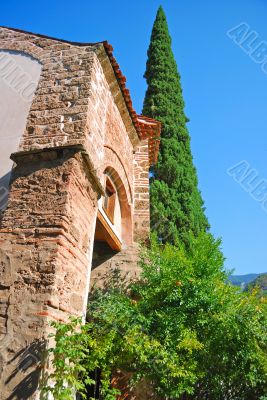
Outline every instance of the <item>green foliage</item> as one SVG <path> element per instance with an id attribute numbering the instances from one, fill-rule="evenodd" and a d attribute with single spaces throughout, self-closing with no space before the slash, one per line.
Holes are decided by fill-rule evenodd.
<path id="1" fill-rule="evenodd" d="M 266 301 L 259 299 L 256 291 L 249 293 L 240 293 L 231 285 L 226 284 L 227 276 L 223 271 L 223 257 L 218 248 L 219 243 L 206 234 L 202 234 L 198 238 L 193 240 L 193 246 L 189 253 L 177 249 L 167 244 L 159 254 L 156 246 L 152 260 L 156 260 L 157 254 L 161 255 L 157 262 L 144 266 L 144 272 L 150 287 L 144 286 L 144 295 L 151 306 L 148 315 L 156 314 L 155 326 L 159 334 L 170 335 L 170 343 L 174 343 L 179 337 L 177 329 L 181 332 L 185 329 L 190 330 L 203 347 L 192 355 L 197 365 L 196 373 L 200 377 L 194 387 L 193 399 L 211 399 L 222 400 L 226 399 L 251 400 L 260 398 L 260 395 L 266 394 L 267 380 L 267 333 L 266 329 L 267 319 Z"/>
<path id="2" fill-rule="evenodd" d="M 54 370 L 50 377 L 51 383 L 52 381 L 54 385 L 48 386 L 44 389 L 44 392 L 51 392 L 56 400 L 73 400 L 73 395 L 77 390 L 83 395 L 86 391 L 85 384 L 88 383 L 88 384 L 93 383 L 87 375 L 84 363 L 88 358 L 89 350 L 92 344 L 92 340 L 90 334 L 87 334 L 89 326 L 87 325 L 83 325 L 81 318 L 70 318 L 70 322 L 65 324 L 57 322 L 52 322 L 51 325 L 56 329 L 56 333 L 49 336 L 54 340 L 53 347 L 49 349 L 49 353 L 53 353 L 53 364 Z"/>
<path id="3" fill-rule="evenodd" d="M 216 288 L 219 302 L 217 310 L 211 316 L 203 331 L 198 333 L 200 340 L 205 341 L 205 351 L 199 356 L 199 362 L 203 367 L 205 371 L 205 375 L 199 383 L 195 393 L 197 399 L 203 399 L 205 394 L 209 394 L 207 398 L 215 398 L 218 400 L 230 399 L 247 400 L 255 400 L 259 399 L 261 395 L 266 394 L 267 382 L 267 349 L 266 345 L 267 341 L 266 328 L 267 318 L 266 302 L 259 300 L 257 291 L 250 293 L 238 293 L 230 286 L 221 283 Z"/>
<path id="4" fill-rule="evenodd" d="M 190 147 L 190 137 L 186 126 L 187 118 L 184 112 L 184 103 L 179 72 L 171 48 L 171 42 L 164 10 L 160 7 L 158 11 L 152 32 L 150 45 L 148 51 L 148 58 L 145 75 L 148 85 L 143 108 L 143 114 L 162 122 L 162 138 L 158 163 L 152 171 L 151 188 L 151 222 L 153 229 L 164 242 L 176 243 L 178 240 L 188 244 L 188 232 L 191 231 L 195 235 L 209 227 L 203 208 L 203 201 L 199 191 L 196 170 L 193 163 Z"/>
<path id="5" fill-rule="evenodd" d="M 51 322 L 51 324 L 57 331 L 49 336 L 54 340 L 53 346 L 48 351 L 53 354 L 53 372 L 49 377 L 50 384 L 43 389 L 44 393 L 52 393 L 55 400 L 73 400 L 74 392 L 79 392 L 81 398 L 87 399 L 87 386 L 96 383 L 90 376 L 100 365 L 102 369 L 101 381 L 102 379 L 102 394 L 106 400 L 111 400 L 116 398 L 118 391 L 110 387 L 110 381 L 112 362 L 112 358 L 105 362 L 110 344 L 113 339 L 112 335 L 106 334 L 104 339 L 104 343 L 99 344 L 99 338 L 95 337 L 96 332 L 95 328 L 89 323 L 83 324 L 81 318 L 71 318 L 68 323 Z"/>
<path id="6" fill-rule="evenodd" d="M 51 350 L 55 357 L 54 363 L 55 371 L 52 377 L 56 382 L 55 399 L 69 399 L 64 383 L 83 391 L 83 382 L 96 367 L 102 371 L 101 380 L 102 399 L 116 399 L 116 394 L 110 386 L 110 377 L 117 369 L 132 372 L 131 386 L 135 386 L 142 378 L 153 386 L 155 392 L 163 399 L 250 400 L 257 400 L 266 394 L 267 381 L 266 332 L 267 315 L 265 298 L 259 298 L 256 291 L 251 293 L 241 293 L 234 287 L 226 282 L 228 277 L 223 270 L 223 256 L 219 249 L 220 242 L 214 240 L 211 235 L 204 233 L 193 239 L 190 250 L 169 245 L 159 245 L 153 242 L 151 249 L 144 253 L 141 261 L 142 273 L 139 281 L 126 283 L 117 272 L 112 274 L 103 289 L 94 289 L 90 296 L 87 323 L 75 330 L 73 321 L 66 325 L 56 324 L 56 347 Z M 65 389 L 66 396 L 61 395 Z"/>

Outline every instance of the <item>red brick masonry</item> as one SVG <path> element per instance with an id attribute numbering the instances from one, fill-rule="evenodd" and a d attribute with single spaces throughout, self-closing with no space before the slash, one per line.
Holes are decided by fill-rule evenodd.
<path id="1" fill-rule="evenodd" d="M 125 86 L 125 80 L 107 42 L 84 44 L 69 42 L 8 28 L 0 27 L 0 50 L 15 51 L 38 60 L 42 65 L 42 71 L 17 152 L 12 155 L 14 165 L 10 185 L 10 194 L 8 204 L 0 220 L 0 400 L 22 398 L 39 399 L 41 382 L 46 368 L 43 363 L 43 352 L 50 329 L 49 324 L 50 319 L 66 320 L 69 315 L 81 315 L 85 313 L 90 280 L 98 202 L 104 192 L 105 176 L 108 170 L 115 178 L 120 202 L 122 225 L 122 252 L 97 265 L 92 272 L 92 280 L 97 280 L 103 269 L 108 269 L 115 265 L 134 274 L 138 272 L 138 242 L 149 238 L 149 165 L 156 162 L 159 147 L 160 123 L 142 116 L 137 116 L 133 108 L 129 92 Z"/>

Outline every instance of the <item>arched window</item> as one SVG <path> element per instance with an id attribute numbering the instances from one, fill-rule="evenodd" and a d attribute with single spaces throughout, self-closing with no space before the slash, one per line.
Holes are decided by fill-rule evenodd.
<path id="1" fill-rule="evenodd" d="M 103 204 L 103 208 L 105 212 L 112 224 L 114 224 L 114 217 L 116 201 L 116 190 L 110 178 L 106 177 L 105 195 L 104 197 Z"/>
<path id="2" fill-rule="evenodd" d="M 113 250 L 120 251 L 123 245 L 132 244 L 132 218 L 131 209 L 124 185 L 117 172 L 111 167 L 107 167 L 104 173 L 104 178 L 105 192 L 98 203 L 98 210 L 95 235 L 95 242 L 99 243 L 104 242 Z"/>

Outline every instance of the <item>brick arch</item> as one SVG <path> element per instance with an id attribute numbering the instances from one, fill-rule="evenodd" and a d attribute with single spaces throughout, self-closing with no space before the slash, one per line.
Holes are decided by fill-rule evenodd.
<path id="1" fill-rule="evenodd" d="M 130 204 L 126 189 L 122 180 L 118 173 L 113 167 L 109 165 L 104 169 L 104 175 L 108 175 L 111 179 L 115 186 L 117 191 L 120 204 L 121 214 L 122 242 L 128 245 L 132 244 L 133 238 L 132 231 L 133 233 L 133 221 L 131 204 Z"/>
<path id="2" fill-rule="evenodd" d="M 35 52 L 29 50 L 29 49 L 25 51 L 17 48 L 17 46 L 7 45 L 9 46 L 1 46 L 0 51 L 13 54 L 18 54 L 24 56 L 29 57 L 35 61 L 39 62 L 42 66 L 43 65 L 42 58 Z"/>
<path id="3" fill-rule="evenodd" d="M 12 51 L 20 53 L 24 53 L 26 55 L 30 56 L 41 63 L 42 65 L 49 62 L 49 59 L 45 60 L 44 57 L 45 53 L 47 56 L 47 53 L 41 48 L 27 41 L 11 41 L 4 44 L 2 42 L 0 50 L 8 51 Z"/>
<path id="4" fill-rule="evenodd" d="M 117 171 L 120 178 L 123 183 L 127 195 L 128 201 L 131 205 L 133 202 L 133 189 L 131 186 L 131 182 L 124 165 L 123 162 L 117 153 L 112 147 L 108 145 L 104 145 L 105 155 L 104 162 L 104 166 L 103 170 L 108 169 L 106 168 L 111 167 L 116 171 Z"/>

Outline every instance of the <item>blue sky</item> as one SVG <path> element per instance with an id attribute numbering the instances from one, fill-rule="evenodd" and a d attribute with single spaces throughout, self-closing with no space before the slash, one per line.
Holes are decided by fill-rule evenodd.
<path id="1" fill-rule="evenodd" d="M 40 2 L 34 1 L 9 0 L 0 3 L 0 24 L 75 41 L 93 42 L 107 39 L 114 47 L 116 57 L 127 80 L 136 111 L 140 113 L 146 86 L 143 75 L 145 69 L 146 55 L 152 26 L 158 6 L 162 4 L 166 13 L 173 42 L 173 49 L 182 79 L 187 114 L 190 119 L 188 126 L 192 139 L 192 149 L 199 176 L 199 185 L 206 203 L 208 217 L 214 234 L 222 239 L 227 268 L 234 268 L 236 273 L 267 272 L 267 205 L 265 212 L 258 198 L 251 194 L 252 186 L 247 190 L 227 173 L 228 169 L 243 160 L 255 171 L 257 183 L 267 178 L 267 74 L 262 71 L 261 67 L 232 40 L 225 33 L 244 21 L 257 35 L 258 41 L 267 41 L 267 0 L 227 0 L 223 1 L 205 0 L 156 1 L 152 0 L 116 1 L 64 0 Z"/>

